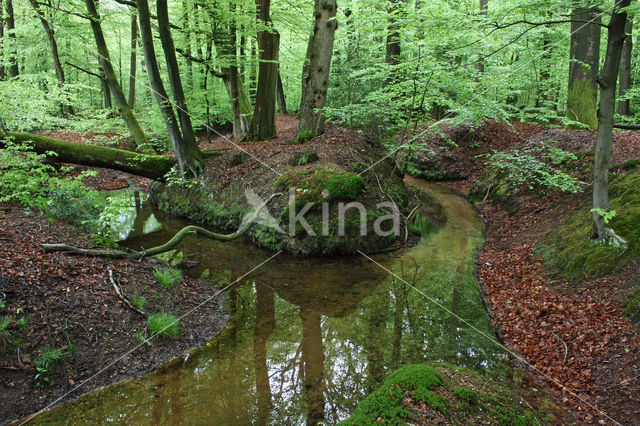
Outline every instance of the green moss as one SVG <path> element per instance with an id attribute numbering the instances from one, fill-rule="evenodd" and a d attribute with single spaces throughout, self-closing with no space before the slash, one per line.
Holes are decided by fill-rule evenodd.
<path id="1" fill-rule="evenodd" d="M 410 413 L 403 405 L 404 392 L 396 386 L 385 384 L 371 394 L 360 403 L 350 418 L 339 424 L 344 425 L 370 425 L 377 424 L 377 419 L 385 419 L 385 424 L 392 425 L 402 425 L 406 423 L 402 420 L 410 418 Z"/>
<path id="2" fill-rule="evenodd" d="M 304 152 L 295 153 L 289 164 L 296 166 L 301 166 L 309 164 L 318 161 L 319 157 L 317 152 L 311 151 L 302 151 Z"/>
<path id="3" fill-rule="evenodd" d="M 592 242 L 589 238 L 591 233 L 592 223 L 590 210 L 591 206 L 591 200 L 587 199 L 583 201 L 582 207 L 568 219 L 564 225 L 558 228 L 544 244 L 538 246 L 538 252 L 545 255 L 546 266 L 563 273 L 566 277 L 573 278 L 579 277 L 588 278 L 610 272 L 614 269 L 620 267 L 640 254 L 640 173 L 633 172 L 619 175 L 610 185 L 610 198 L 611 210 L 616 210 L 616 215 L 608 225 L 619 235 L 629 243 L 628 249 L 624 252 Z"/>
<path id="4" fill-rule="evenodd" d="M 598 126 L 596 98 L 596 94 L 593 87 L 589 81 L 585 80 L 575 80 L 569 89 L 568 94 L 568 98 L 567 117 L 572 120 L 585 124 L 592 130 L 597 130 Z M 567 126 L 568 130 L 577 126 Z"/>
<path id="5" fill-rule="evenodd" d="M 624 311 L 624 314 L 629 317 L 635 322 L 640 321 L 640 290 L 636 290 L 630 298 Z"/>
<path id="6" fill-rule="evenodd" d="M 337 174 L 329 178 L 326 182 L 325 188 L 329 194 L 327 198 L 328 201 L 335 200 L 346 200 L 344 201 L 354 200 L 357 196 L 366 186 L 364 179 L 360 176 L 352 173 L 345 173 L 343 174 Z"/>
<path id="7" fill-rule="evenodd" d="M 640 159 L 630 159 L 621 165 L 621 168 L 628 170 L 636 168 L 640 163 Z"/>
<path id="8" fill-rule="evenodd" d="M 477 392 L 470 388 L 462 386 L 457 386 L 452 389 L 452 391 L 457 398 L 470 404 L 471 405 L 476 405 L 479 398 Z"/>
<path id="9" fill-rule="evenodd" d="M 316 137 L 316 134 L 310 129 L 302 129 L 297 135 L 294 143 L 297 144 L 303 144 L 307 142 Z"/>
<path id="10" fill-rule="evenodd" d="M 445 398 L 432 391 L 425 388 L 419 388 L 412 393 L 413 398 L 419 401 L 424 402 L 430 406 L 435 410 L 445 415 L 447 411 L 447 403 Z"/>
<path id="11" fill-rule="evenodd" d="M 385 384 L 394 384 L 399 386 L 406 390 L 414 390 L 420 388 L 431 389 L 443 384 L 442 379 L 434 368 L 424 365 L 409 365 L 398 370 L 391 374 L 385 382 Z"/>

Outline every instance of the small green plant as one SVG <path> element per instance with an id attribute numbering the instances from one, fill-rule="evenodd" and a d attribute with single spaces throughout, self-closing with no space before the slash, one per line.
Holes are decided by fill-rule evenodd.
<path id="1" fill-rule="evenodd" d="M 317 152 L 311 151 L 304 151 L 295 154 L 290 162 L 291 165 L 297 166 L 301 166 L 309 164 L 318 161 L 319 157 Z"/>
<path id="2" fill-rule="evenodd" d="M 158 282 L 161 287 L 167 289 L 172 289 L 174 285 L 183 279 L 183 275 L 182 271 L 178 269 L 168 268 L 156 268 L 154 271 L 154 275 Z"/>
<path id="3" fill-rule="evenodd" d="M 306 129 L 304 130 L 303 130 L 297 135 L 294 143 L 297 144 L 303 144 L 308 142 L 317 136 L 316 135 L 311 129 Z"/>
<path id="4" fill-rule="evenodd" d="M 584 183 L 568 174 L 554 168 L 568 160 L 577 160 L 576 155 L 553 146 L 550 142 L 538 144 L 532 144 L 508 152 L 496 151 L 488 155 L 487 165 L 496 169 L 501 175 L 506 177 L 510 187 L 514 188 L 525 185 L 530 189 L 537 187 L 547 190 L 558 189 L 562 191 L 572 193 L 581 192 Z"/>
<path id="5" fill-rule="evenodd" d="M 461 386 L 457 386 L 452 389 L 452 391 L 457 398 L 470 404 L 470 405 L 474 405 L 478 403 L 479 398 L 477 392 L 470 388 Z"/>
<path id="6" fill-rule="evenodd" d="M 157 313 L 149 316 L 147 321 L 147 325 L 154 334 L 175 338 L 180 334 L 181 326 L 179 319 L 168 313 Z"/>
<path id="7" fill-rule="evenodd" d="M 64 359 L 64 357 L 68 355 L 73 348 L 73 345 L 68 345 L 62 348 L 51 348 L 48 344 L 45 349 L 38 359 L 36 359 L 35 364 L 37 372 L 35 378 L 37 387 L 43 387 L 46 382 L 47 384 L 50 380 L 48 376 L 55 364 Z"/>
<path id="8" fill-rule="evenodd" d="M 590 210 L 590 212 L 599 214 L 603 219 L 605 224 L 609 224 L 609 223 L 612 219 L 616 217 L 616 212 L 617 211 L 613 210 L 606 211 L 600 208 L 595 208 Z"/>
<path id="9" fill-rule="evenodd" d="M 129 298 L 132 304 L 137 308 L 143 311 L 147 300 L 144 296 L 131 295 Z"/>

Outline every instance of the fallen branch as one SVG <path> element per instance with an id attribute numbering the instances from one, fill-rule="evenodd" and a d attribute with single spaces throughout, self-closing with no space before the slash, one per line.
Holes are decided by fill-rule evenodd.
<path id="1" fill-rule="evenodd" d="M 140 252 L 133 252 L 118 250 L 90 249 L 81 248 L 62 243 L 56 244 L 41 244 L 41 247 L 47 252 L 60 252 L 90 256 L 105 257 L 115 259 L 139 260 L 162 253 L 166 252 L 172 249 L 182 241 L 187 235 L 192 233 L 201 235 L 211 239 L 222 241 L 230 241 L 246 233 L 261 213 L 264 207 L 272 200 L 283 194 L 275 193 L 264 203 L 241 225 L 239 229 L 230 234 L 222 234 L 213 232 L 201 227 L 193 225 L 187 226 L 183 228 L 178 232 L 167 242 L 159 246 L 144 250 Z"/>
<path id="2" fill-rule="evenodd" d="M 615 128 L 626 130 L 640 130 L 640 124 L 628 124 L 620 123 L 616 123 L 612 126 Z"/>
<path id="3" fill-rule="evenodd" d="M 117 294 L 122 301 L 131 309 L 135 312 L 142 316 L 146 318 L 147 317 L 146 313 L 134 306 L 129 300 L 129 299 L 124 296 L 113 275 L 113 270 L 109 267 L 107 267 L 109 275 L 109 278 Z"/>

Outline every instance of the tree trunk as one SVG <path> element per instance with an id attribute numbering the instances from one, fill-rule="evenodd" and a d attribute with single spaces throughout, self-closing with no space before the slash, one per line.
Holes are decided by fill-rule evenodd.
<path id="1" fill-rule="evenodd" d="M 570 57 L 567 105 L 567 118 L 584 124 L 596 131 L 598 124 L 596 105 L 597 101 L 597 82 L 599 63 L 601 24 L 600 11 L 596 8 L 585 8 L 575 7 L 572 12 Z"/>
<path id="2" fill-rule="evenodd" d="M 202 163 L 199 158 L 193 156 L 191 152 L 186 148 L 170 101 L 161 78 L 155 52 L 152 33 L 149 8 L 147 0 L 137 0 L 140 31 L 147 72 L 149 76 L 151 87 L 161 111 L 171 144 L 177 159 L 181 172 L 183 176 L 189 175 L 198 176 L 202 169 Z"/>
<path id="3" fill-rule="evenodd" d="M 620 70 L 619 93 L 620 97 L 623 97 L 631 87 L 631 70 L 632 48 L 632 39 L 633 21 L 628 19 L 625 29 L 626 36 L 623 47 L 620 64 Z M 631 115 L 630 110 L 630 101 L 627 99 L 618 101 L 618 114 L 627 116 Z"/>
<path id="4" fill-rule="evenodd" d="M 270 0 L 256 0 L 258 24 L 261 28 L 257 35 L 259 52 L 259 63 L 258 86 L 254 113 L 251 124 L 251 128 L 248 138 L 258 140 L 266 140 L 276 136 L 275 118 L 276 114 L 276 96 L 278 77 L 279 35 L 273 26 L 270 16 Z"/>
<path id="5" fill-rule="evenodd" d="M 187 90 L 191 91 L 193 88 L 193 62 L 191 58 L 192 54 L 191 47 L 191 24 L 190 13 L 193 13 L 186 0 L 182 0 L 183 25 L 184 31 L 185 43 L 184 47 L 186 55 L 187 75 Z"/>
<path id="6" fill-rule="evenodd" d="M 70 163 L 118 170 L 156 180 L 162 180 L 164 176 L 175 165 L 175 159 L 169 156 L 144 154 L 96 145 L 69 142 L 38 135 L 26 133 L 7 132 L 5 135 L 18 142 L 33 141 L 34 151 L 40 154 L 46 154 L 51 161 L 63 163 Z M 4 137 L 5 133 L 0 133 Z M 51 155 L 48 153 L 56 153 Z"/>
<path id="7" fill-rule="evenodd" d="M 300 118 L 297 141 L 303 142 L 323 133 L 324 129 L 324 116 L 315 110 L 325 107 L 329 82 L 330 68 L 336 29 L 338 25 L 336 18 L 337 8 L 336 0 L 314 0 L 314 11 L 315 23 L 313 32 L 309 40 L 302 78 L 302 96 L 300 110 Z"/>
<path id="8" fill-rule="evenodd" d="M 616 5 L 609 24 L 606 56 L 604 64 L 598 80 L 600 88 L 600 102 L 598 110 L 598 129 L 595 156 L 593 190 L 593 205 L 592 216 L 594 224 L 591 238 L 610 245 L 626 247 L 626 242 L 607 227 L 602 213 L 609 211 L 608 177 L 613 128 L 613 120 L 615 105 L 616 85 L 625 36 L 626 12 L 620 12 L 620 8 L 628 7 L 631 0 L 617 0 Z"/>
<path id="9" fill-rule="evenodd" d="M 277 90 L 276 95 L 279 113 L 282 114 L 287 114 L 286 98 L 283 86 L 281 75 L 279 68 L 278 67 L 277 86 Z"/>
<path id="10" fill-rule="evenodd" d="M 128 104 L 117 78 L 111 62 L 108 49 L 101 26 L 100 19 L 94 0 L 85 0 L 86 5 L 97 47 L 98 59 L 103 70 L 108 85 L 121 116 L 125 122 L 136 145 L 139 151 L 146 153 L 154 152 L 149 144 L 145 134 Z"/>
<path id="11" fill-rule="evenodd" d="M 400 60 L 401 49 L 400 30 L 398 15 L 400 12 L 399 7 L 405 7 L 399 4 L 401 0 L 389 0 L 388 19 L 388 24 L 386 42 L 385 62 L 392 67 L 398 64 Z M 393 69 L 391 69 L 388 76 L 385 80 L 384 85 L 386 86 L 393 83 Z"/>
<path id="12" fill-rule="evenodd" d="M 54 31 L 49 21 L 45 17 L 44 12 L 40 10 L 37 0 L 28 0 L 36 13 L 46 33 L 50 46 L 55 72 L 61 88 L 64 88 L 66 82 L 63 68 L 60 60 L 59 53 Z M 62 106 L 65 113 L 70 116 L 75 114 L 72 106 L 68 104 L 63 104 Z"/>
<path id="13" fill-rule="evenodd" d="M 488 0 L 479 0 L 479 7 L 480 15 L 485 19 L 487 18 L 488 14 Z M 480 74 L 484 73 L 484 62 L 482 58 L 480 58 L 476 64 L 476 69 L 478 72 Z"/>
<path id="14" fill-rule="evenodd" d="M 15 26 L 15 22 L 13 6 L 12 0 L 5 0 L 5 3 L 7 15 L 6 19 L 8 35 L 10 42 L 8 47 L 9 53 L 10 74 L 11 78 L 16 78 L 19 74 L 19 70 L 17 60 L 17 50 L 16 43 Z"/>
<path id="15" fill-rule="evenodd" d="M 133 109 L 135 104 L 136 77 L 137 59 L 137 43 L 138 39 L 137 30 L 137 16 L 135 10 L 131 10 L 131 33 L 130 56 L 130 64 L 129 87 L 129 97 L 128 102 L 129 108 Z"/>
<path id="16" fill-rule="evenodd" d="M 4 15 L 4 6 L 2 0 L 0 0 L 0 52 L 4 52 L 4 20 L 5 22 Z M 0 65 L 0 80 L 4 80 L 6 77 L 6 71 L 4 65 Z"/>
<path id="17" fill-rule="evenodd" d="M 112 98 L 110 88 L 106 78 L 103 72 L 102 72 L 100 76 L 104 102 L 104 108 L 107 109 L 112 109 Z"/>
<path id="18" fill-rule="evenodd" d="M 182 148 L 189 158 L 189 168 L 195 177 L 202 171 L 203 167 L 201 155 L 193 129 L 190 116 L 186 102 L 173 40 L 170 29 L 170 24 L 168 14 L 167 0 L 157 0 L 157 7 L 158 23 L 161 42 L 165 56 L 170 83 L 182 132 Z"/>

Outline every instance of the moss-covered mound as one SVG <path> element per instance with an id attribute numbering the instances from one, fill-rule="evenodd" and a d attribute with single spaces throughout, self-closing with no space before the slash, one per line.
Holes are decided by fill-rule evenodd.
<path id="1" fill-rule="evenodd" d="M 404 184 L 392 161 L 383 159 L 385 152 L 358 134 L 340 128 L 300 146 L 291 143 L 257 142 L 247 148 L 256 150 L 256 155 L 248 154 L 245 161 L 238 164 L 231 152 L 207 160 L 205 172 L 198 183 L 178 184 L 153 184 L 150 193 L 159 208 L 175 216 L 226 230 L 235 230 L 259 200 L 266 200 L 274 193 L 282 193 L 269 206 L 269 213 L 273 219 L 254 225 L 247 235 L 259 246 L 303 256 L 354 254 L 359 251 L 372 252 L 387 248 L 396 243 L 401 233 L 404 238 L 404 218 L 418 201 L 426 206 L 427 215 L 433 203 L 425 199 L 418 200 Z M 390 216 L 399 212 L 401 227 L 392 232 L 394 222 Z M 247 189 L 254 194 L 252 203 L 247 196 Z M 255 158 L 269 158 L 269 163 L 259 162 Z M 336 132 L 340 132 L 341 140 L 336 144 Z M 299 161 L 303 156 L 310 161 Z M 315 155 L 308 159 L 310 151 Z M 361 208 L 348 203 L 357 203 Z"/>
<path id="2" fill-rule="evenodd" d="M 588 278 L 604 274 L 621 267 L 631 260 L 636 259 L 640 253 L 640 171 L 635 171 L 627 173 L 611 174 L 609 188 L 611 209 L 617 213 L 608 226 L 628 242 L 629 246 L 625 251 L 595 243 L 589 240 L 592 227 L 591 210 L 591 201 L 589 197 L 585 197 L 580 208 L 568 219 L 566 223 L 559 227 L 542 243 L 536 247 L 536 251 L 545 256 L 547 266 L 555 270 L 560 271 L 567 277 L 574 278 Z"/>
<path id="3" fill-rule="evenodd" d="M 382 386 L 366 397 L 357 407 L 351 417 L 341 423 L 341 425 L 362 425 L 385 424 L 395 425 L 414 424 L 480 424 L 531 425 L 549 423 L 547 415 L 533 409 L 522 398 L 519 393 L 505 384 L 482 377 L 471 371 L 443 364 L 437 364 L 433 366 L 419 365 L 412 365 L 401 368 L 390 375 Z"/>

